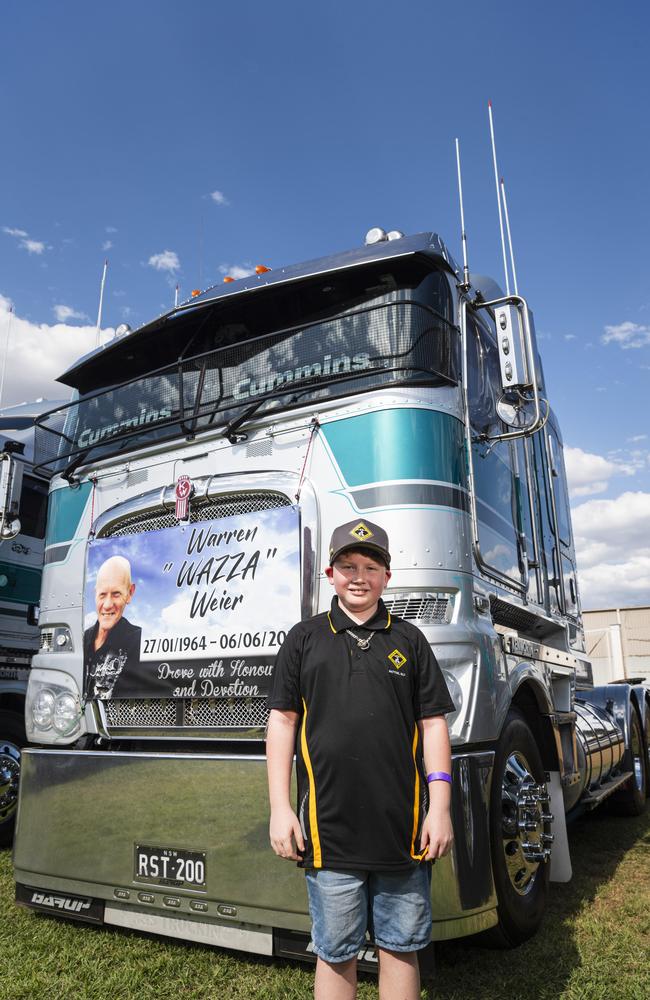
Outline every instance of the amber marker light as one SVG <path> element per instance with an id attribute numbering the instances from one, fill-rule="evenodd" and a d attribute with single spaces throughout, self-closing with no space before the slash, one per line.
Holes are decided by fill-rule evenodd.
<path id="1" fill-rule="evenodd" d="M 191 297 L 193 298 L 198 296 L 202 293 L 200 289 L 193 289 L 191 293 Z"/>
<path id="2" fill-rule="evenodd" d="M 223 279 L 223 283 L 230 283 L 234 282 L 235 279 L 231 276 L 226 275 Z"/>
<path id="3" fill-rule="evenodd" d="M 260 275 L 268 272 L 272 269 L 263 265 L 257 265 L 256 264 L 255 269 L 256 274 Z"/>

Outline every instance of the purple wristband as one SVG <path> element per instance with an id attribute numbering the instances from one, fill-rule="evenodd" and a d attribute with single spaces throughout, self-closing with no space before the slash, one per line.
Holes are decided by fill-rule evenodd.
<path id="1" fill-rule="evenodd" d="M 437 771 L 427 774 L 427 782 L 429 783 L 440 780 L 445 781 L 451 784 L 452 783 L 452 779 L 450 774 L 446 772 L 442 771 Z"/>

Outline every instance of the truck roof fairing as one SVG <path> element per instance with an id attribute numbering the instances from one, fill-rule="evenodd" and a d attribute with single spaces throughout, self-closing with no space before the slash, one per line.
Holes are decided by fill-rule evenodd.
<path id="1" fill-rule="evenodd" d="M 157 317 L 123 337 L 116 338 L 90 352 L 79 359 L 56 380 L 71 387 L 78 387 L 79 377 L 86 365 L 93 365 L 101 358 L 107 358 L 114 350 L 123 346 L 126 340 L 132 344 L 135 338 L 161 327 L 191 312 L 210 307 L 222 300 L 270 286 L 283 284 L 356 266 L 418 254 L 430 257 L 454 275 L 460 274 L 458 266 L 442 240 L 436 233 L 428 232 L 362 247 L 309 261 L 274 269 L 259 275 L 255 274 L 227 283 L 212 286 L 200 295 Z"/>

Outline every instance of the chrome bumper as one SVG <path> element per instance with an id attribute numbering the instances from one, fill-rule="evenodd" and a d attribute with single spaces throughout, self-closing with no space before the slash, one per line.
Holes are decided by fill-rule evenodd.
<path id="1" fill-rule="evenodd" d="M 255 934 L 267 934 L 273 928 L 308 932 L 310 924 L 302 871 L 273 855 L 268 842 L 268 815 L 265 759 L 262 755 L 155 753 L 25 749 L 14 852 L 15 879 L 19 885 L 105 901 L 104 921 L 146 928 L 135 914 L 157 914 L 171 927 L 173 936 L 185 938 L 188 922 L 208 923 L 242 932 L 222 937 L 227 946 L 246 949 L 245 939 L 254 942 L 250 950 L 265 952 Z M 434 916 L 433 938 L 444 939 L 472 933 L 495 923 L 495 899 L 490 864 L 488 822 L 489 788 L 493 757 L 492 753 L 455 756 L 453 766 L 452 808 L 456 841 L 452 855 L 434 865 L 432 892 Z M 206 891 L 169 888 L 138 882 L 134 877 L 134 844 L 147 844 L 206 853 L 207 871 Z"/>

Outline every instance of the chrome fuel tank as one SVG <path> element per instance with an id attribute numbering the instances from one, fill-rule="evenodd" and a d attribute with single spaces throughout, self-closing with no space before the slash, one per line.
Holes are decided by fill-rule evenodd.
<path id="1" fill-rule="evenodd" d="M 568 811 L 575 805 L 583 794 L 595 791 L 614 776 L 621 765 L 625 749 L 625 741 L 623 732 L 615 720 L 606 710 L 588 702 L 575 701 L 577 762 L 580 779 L 576 784 L 565 790 L 565 806 Z"/>

